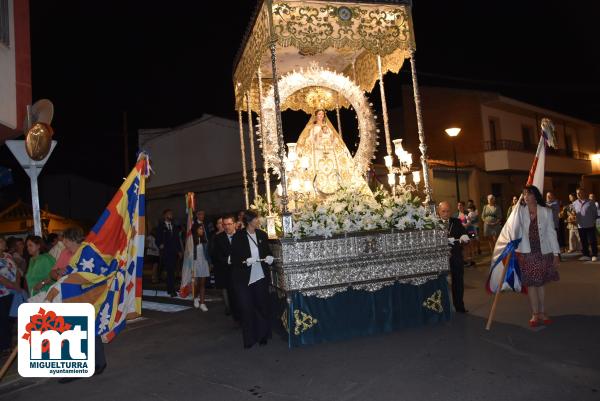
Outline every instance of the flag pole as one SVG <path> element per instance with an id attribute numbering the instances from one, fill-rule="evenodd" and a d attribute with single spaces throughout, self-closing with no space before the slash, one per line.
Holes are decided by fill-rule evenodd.
<path id="1" fill-rule="evenodd" d="M 494 299 L 487 322 L 485 329 L 488 331 L 490 330 L 495 314 L 501 291 L 501 287 L 504 282 L 508 267 L 508 264 L 504 264 L 503 270 L 502 274 L 503 280 L 496 292 L 494 298 Z"/>
<path id="2" fill-rule="evenodd" d="M 188 209 L 188 216 L 186 238 L 186 246 L 187 244 L 188 235 L 192 235 L 192 239 L 194 234 L 195 233 L 191 233 L 192 227 L 193 227 L 194 215 L 196 208 L 195 194 L 191 191 L 188 195 L 187 205 Z M 196 283 L 195 268 L 193 260 L 192 263 L 191 268 L 192 304 L 196 297 Z M 194 246 L 193 241 L 192 242 L 192 246 Z M 193 249 L 192 252 L 193 255 Z"/>
<path id="3" fill-rule="evenodd" d="M 495 316 L 497 304 L 499 300 L 502 287 L 505 281 L 508 268 L 508 263 L 503 263 L 502 280 L 497 289 L 495 294 L 494 299 L 488 318 L 485 329 L 488 331 L 491 329 L 492 322 Z M 521 194 L 516 205 L 520 205 L 523 198 L 523 194 Z M 517 208 L 512 208 L 511 215 L 517 210 Z M 527 185 L 530 185 L 530 182 L 528 181 Z M 510 257 L 515 257 L 515 255 L 511 255 Z M 492 257 L 493 259 L 493 252 Z"/>
<path id="4" fill-rule="evenodd" d="M 12 352 L 9 357 L 0 370 L 0 380 L 2 380 L 2 379 L 12 364 L 17 355 L 18 351 L 18 346 L 15 346 Z"/>

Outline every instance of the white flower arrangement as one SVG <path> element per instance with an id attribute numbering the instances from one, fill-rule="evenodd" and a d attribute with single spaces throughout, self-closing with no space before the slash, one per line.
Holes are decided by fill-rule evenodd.
<path id="1" fill-rule="evenodd" d="M 421 204 L 420 200 L 409 193 L 395 197 L 380 189 L 375 192 L 374 197 L 349 189 L 342 189 L 325 200 L 313 199 L 305 202 L 294 216 L 294 226 L 292 235 L 296 239 L 315 236 L 328 238 L 332 236 L 354 232 L 363 231 L 395 229 L 401 230 L 418 229 L 416 230 L 432 229 L 440 227 L 440 219 Z"/>
<path id="2" fill-rule="evenodd" d="M 341 235 L 354 232 L 378 230 L 408 230 L 412 229 L 421 230 L 439 228 L 441 224 L 439 218 L 420 203 L 420 199 L 409 192 L 395 197 L 380 188 L 372 196 L 350 189 L 341 189 L 335 194 L 325 199 L 309 199 L 295 210 L 292 236 L 297 239 L 308 237 L 320 237 L 329 238 L 335 235 Z M 264 217 L 268 215 L 268 208 L 265 199 L 259 196 L 251 207 Z M 279 206 L 273 201 L 271 208 L 273 214 L 278 215 L 277 221 L 277 232 L 281 237 L 281 212 Z"/>

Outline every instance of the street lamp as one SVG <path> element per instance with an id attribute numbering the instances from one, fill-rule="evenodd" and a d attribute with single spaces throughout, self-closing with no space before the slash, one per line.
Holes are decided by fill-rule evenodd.
<path id="1" fill-rule="evenodd" d="M 454 165 L 456 185 L 456 190 L 457 204 L 460 200 L 460 197 L 459 180 L 457 168 L 457 158 L 456 153 L 455 140 L 452 140 L 454 160 Z M 449 128 L 445 129 L 446 134 L 452 138 L 453 138 L 457 137 L 461 131 L 461 128 L 455 128 Z"/>

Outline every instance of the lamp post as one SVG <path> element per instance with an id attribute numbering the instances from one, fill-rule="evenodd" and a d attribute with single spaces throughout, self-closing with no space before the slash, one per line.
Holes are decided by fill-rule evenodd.
<path id="1" fill-rule="evenodd" d="M 452 140 L 454 160 L 454 165 L 456 185 L 456 189 L 457 203 L 460 201 L 460 197 L 459 180 L 457 168 L 457 160 L 455 143 L 455 139 Z M 447 135 L 453 138 L 457 137 L 461 131 L 461 128 L 448 128 L 444 130 L 447 134 Z"/>

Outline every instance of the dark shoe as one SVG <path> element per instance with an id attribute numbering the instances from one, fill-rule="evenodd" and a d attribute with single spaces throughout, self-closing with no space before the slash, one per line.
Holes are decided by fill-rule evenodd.
<path id="1" fill-rule="evenodd" d="M 456 312 L 466 314 L 464 313 L 468 313 L 468 309 L 467 311 L 464 307 L 460 308 L 456 308 Z"/>
<path id="2" fill-rule="evenodd" d="M 254 345 L 244 345 L 244 349 L 249 349 Z"/>
<path id="3" fill-rule="evenodd" d="M 225 310 L 225 314 L 226 316 L 230 316 L 231 314 L 230 310 L 228 309 L 230 308 L 226 308 Z"/>
<path id="4" fill-rule="evenodd" d="M 267 345 L 268 340 L 266 339 L 261 340 L 259 342 L 259 346 L 263 346 Z"/>
<path id="5" fill-rule="evenodd" d="M 175 297 L 177 297 L 177 293 L 175 292 L 171 292 L 169 295 L 174 298 Z"/>
<path id="6" fill-rule="evenodd" d="M 104 365 L 95 369 L 94 376 L 101 375 L 103 373 L 107 366 L 107 364 L 104 364 Z"/>

